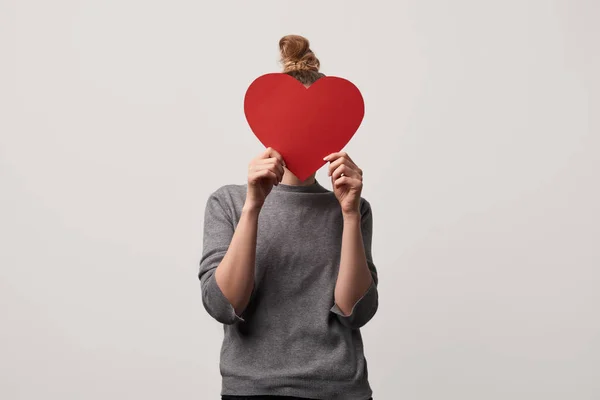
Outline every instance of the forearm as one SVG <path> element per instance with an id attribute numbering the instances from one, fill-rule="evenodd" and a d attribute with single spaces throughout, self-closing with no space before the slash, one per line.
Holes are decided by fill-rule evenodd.
<path id="1" fill-rule="evenodd" d="M 372 276 L 368 266 L 365 251 L 361 228 L 361 217 L 359 213 L 344 214 L 344 221 L 341 250 L 340 265 L 334 293 L 336 303 L 342 312 L 349 315 L 353 307 L 356 303 L 367 291 L 371 285 L 372 281 Z"/>
<path id="2" fill-rule="evenodd" d="M 220 289 L 235 309 L 236 314 L 240 315 L 246 307 L 249 301 L 254 285 L 254 278 L 258 220 L 260 208 L 244 206 L 238 224 L 232 237 L 231 242 L 226 253 L 221 262 L 215 271 L 215 279 Z"/>

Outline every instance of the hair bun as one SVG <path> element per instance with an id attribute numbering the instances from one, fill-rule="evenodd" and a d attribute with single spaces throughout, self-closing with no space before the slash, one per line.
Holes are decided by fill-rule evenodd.
<path id="1" fill-rule="evenodd" d="M 302 36 L 296 35 L 286 35 L 280 39 L 279 44 L 284 73 L 297 70 L 304 70 L 319 71 L 320 63 L 318 59 L 310 48 L 310 45 L 308 40 Z"/>

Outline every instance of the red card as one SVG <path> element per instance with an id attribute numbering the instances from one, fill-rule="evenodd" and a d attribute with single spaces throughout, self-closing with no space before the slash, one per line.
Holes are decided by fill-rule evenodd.
<path id="1" fill-rule="evenodd" d="M 282 155 L 289 170 L 301 180 L 304 180 L 326 163 L 322 158 L 331 153 L 341 151 L 358 129 L 364 116 L 364 103 L 362 95 L 356 86 L 346 79 L 328 76 L 319 79 L 308 88 L 291 76 L 281 73 L 271 73 L 261 76 L 253 81 L 246 93 L 244 103 L 245 116 L 253 132 L 265 147 L 272 147 Z"/>

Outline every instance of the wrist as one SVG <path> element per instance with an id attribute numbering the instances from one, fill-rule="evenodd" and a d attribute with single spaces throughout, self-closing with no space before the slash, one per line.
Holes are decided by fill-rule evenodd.
<path id="1" fill-rule="evenodd" d="M 242 213 L 249 214 L 259 214 L 262 208 L 262 204 L 254 202 L 248 201 L 247 200 L 242 208 Z"/>
<path id="2" fill-rule="evenodd" d="M 360 213 L 357 209 L 352 211 L 343 211 L 342 214 L 344 222 L 351 222 L 360 221 L 361 218 Z"/>

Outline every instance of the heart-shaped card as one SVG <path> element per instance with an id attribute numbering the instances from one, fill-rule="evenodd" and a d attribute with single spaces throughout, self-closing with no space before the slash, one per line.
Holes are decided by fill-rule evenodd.
<path id="1" fill-rule="evenodd" d="M 356 86 L 346 79 L 328 76 L 319 79 L 307 88 L 295 78 L 283 73 L 271 73 L 259 77 L 253 81 L 247 90 L 244 101 L 244 112 L 251 129 L 265 147 L 271 147 L 278 151 L 285 160 L 287 168 L 300 180 L 304 180 L 326 163 L 322 158 L 331 153 L 340 151 L 349 141 L 358 129 L 364 117 L 364 103 L 362 95 Z"/>

